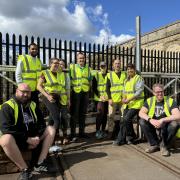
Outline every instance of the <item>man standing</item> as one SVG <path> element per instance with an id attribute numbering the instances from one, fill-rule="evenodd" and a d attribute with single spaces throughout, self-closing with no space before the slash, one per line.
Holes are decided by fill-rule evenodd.
<path id="1" fill-rule="evenodd" d="M 105 138 L 107 135 L 105 131 L 107 121 L 108 107 L 108 97 L 106 91 L 107 72 L 107 67 L 105 62 L 101 62 L 100 65 L 100 71 L 97 72 L 94 77 L 92 83 L 92 87 L 94 94 L 94 99 L 97 105 L 97 111 L 98 113 L 96 119 L 96 138 L 99 139 Z"/>
<path id="2" fill-rule="evenodd" d="M 38 57 L 37 59 L 38 51 L 38 47 L 35 43 L 31 43 L 29 46 L 29 55 L 19 55 L 17 64 L 16 71 L 15 75 L 17 84 L 24 83 L 28 84 L 31 89 L 32 93 L 31 96 L 33 101 L 37 103 L 39 102 L 38 99 L 38 92 L 36 88 L 37 86 L 37 82 L 39 78 L 42 68 L 42 64 L 40 59 Z"/>
<path id="3" fill-rule="evenodd" d="M 91 73 L 90 67 L 86 64 L 85 63 L 85 57 L 83 53 L 78 53 L 77 56 L 77 64 L 70 64 L 70 75 L 72 90 L 72 104 L 71 111 L 72 115 L 70 124 L 71 128 L 71 138 L 73 141 L 77 139 L 75 138 L 76 134 L 76 123 L 79 122 L 79 137 L 82 138 L 87 138 L 87 136 L 85 133 L 85 115 L 87 111 L 88 101 L 90 87 Z"/>
<path id="4" fill-rule="evenodd" d="M 127 144 L 132 144 L 134 140 L 136 137 L 133 126 L 133 117 L 138 114 L 138 113 L 144 102 L 144 81 L 142 77 L 140 75 L 136 74 L 136 70 L 134 65 L 132 64 L 128 64 L 127 67 L 127 78 L 124 83 L 122 104 L 123 117 L 122 121 L 120 124 L 120 130 L 117 138 L 115 142 L 114 140 L 114 145 L 119 145 L 123 144 L 127 142 Z"/>
<path id="5" fill-rule="evenodd" d="M 108 131 L 113 134 L 111 138 L 113 139 L 117 136 L 119 129 L 120 117 L 119 117 L 118 121 L 115 117 L 116 112 L 118 112 L 119 116 L 121 116 L 122 95 L 122 94 L 124 82 L 126 78 L 126 72 L 122 71 L 121 70 L 121 63 L 119 59 L 115 59 L 113 63 L 113 67 L 114 71 L 109 72 L 107 75 L 107 85 L 106 89 L 109 101 L 109 114 Z"/>
<path id="6" fill-rule="evenodd" d="M 169 156 L 170 154 L 169 149 L 168 151 L 168 146 L 172 139 L 175 135 L 177 131 L 178 127 L 178 122 L 176 121 L 180 120 L 180 112 L 176 103 L 173 99 L 166 96 L 164 96 L 164 85 L 158 83 L 153 85 L 153 92 L 154 96 L 150 98 L 148 98 L 144 105 L 141 109 L 139 113 L 140 118 L 140 123 L 142 130 L 144 133 L 151 147 L 145 150 L 148 153 L 152 153 L 159 150 L 159 141 L 161 140 L 160 147 L 162 156 Z M 158 131 L 161 139 L 159 139 L 157 135 Z"/>
<path id="7" fill-rule="evenodd" d="M 6 155 L 19 167 L 21 171 L 19 179 L 31 179 L 32 175 L 30 169 L 26 163 L 23 158 L 20 150 L 24 150 L 31 149 L 33 154 L 32 153 L 33 160 L 31 165 L 35 165 L 34 170 L 41 172 L 46 172 L 51 171 L 47 165 L 46 159 L 48 152 L 49 148 L 53 142 L 54 137 L 52 135 L 51 128 L 45 126 L 45 122 L 39 111 L 38 106 L 37 108 L 36 103 L 30 100 L 31 96 L 31 90 L 29 86 L 24 83 L 19 84 L 14 97 L 7 101 L 1 106 L 0 115 L 0 129 L 1 133 L 0 140 L 0 145 L 3 149 Z"/>

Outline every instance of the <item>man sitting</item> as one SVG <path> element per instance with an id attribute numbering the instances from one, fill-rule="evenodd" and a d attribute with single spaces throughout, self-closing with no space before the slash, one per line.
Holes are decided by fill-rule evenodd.
<path id="1" fill-rule="evenodd" d="M 27 164 L 24 160 L 22 156 L 21 151 L 22 150 L 32 149 L 32 156 L 33 158 L 31 163 L 36 171 L 41 172 L 49 172 L 49 168 L 47 165 L 46 159 L 48 152 L 49 148 L 53 142 L 53 137 L 51 132 L 52 130 L 50 126 L 46 127 L 45 122 L 39 110 L 35 103 L 36 102 L 31 101 L 31 90 L 29 86 L 24 83 L 19 84 L 14 97 L 7 101 L 1 105 L 0 116 L 0 130 L 2 135 L 0 137 L 0 145 L 3 149 L 6 155 L 20 168 L 21 172 L 19 178 L 24 180 L 27 179 L 31 179 L 32 175 L 30 169 Z"/>
<path id="2" fill-rule="evenodd" d="M 168 151 L 168 146 L 175 135 L 177 131 L 178 127 L 178 120 L 180 120 L 180 112 L 176 103 L 173 99 L 166 96 L 164 96 L 164 86 L 161 84 L 154 84 L 153 87 L 153 92 L 154 96 L 150 98 L 148 98 L 144 105 L 141 109 L 139 113 L 140 118 L 140 125 L 150 145 L 150 148 L 146 149 L 147 154 L 148 153 L 152 153 L 158 150 L 159 150 L 159 140 L 157 134 L 158 131 L 159 133 L 161 138 L 161 142 L 160 147 L 162 156 L 169 156 L 170 154 L 169 149 Z"/>

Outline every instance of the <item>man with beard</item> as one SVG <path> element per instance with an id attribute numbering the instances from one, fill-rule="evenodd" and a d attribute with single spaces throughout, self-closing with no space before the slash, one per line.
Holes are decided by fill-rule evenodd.
<path id="1" fill-rule="evenodd" d="M 49 172 L 50 169 L 47 165 L 46 156 L 47 158 L 48 151 L 53 141 L 54 136 L 53 138 L 50 128 L 45 126 L 45 122 L 38 108 L 35 103 L 31 99 L 31 90 L 29 86 L 24 83 L 19 84 L 14 97 L 7 101 L 1 105 L 0 116 L 1 121 L 0 122 L 0 145 L 3 149 L 6 155 L 18 166 L 21 171 L 19 179 L 31 179 L 32 175 L 30 169 L 27 164 L 24 160 L 20 150 L 25 150 L 29 149 L 32 150 L 32 156 L 33 158 L 31 162 L 31 166 L 34 166 L 34 170 L 41 172 Z"/>
<path id="2" fill-rule="evenodd" d="M 38 104 L 39 103 L 38 98 L 38 93 L 39 93 L 36 88 L 37 86 L 37 82 L 39 78 L 42 68 L 42 64 L 40 59 L 37 57 L 38 53 L 38 48 L 37 44 L 33 43 L 32 42 L 29 46 L 29 54 L 27 55 L 28 54 L 19 55 L 18 58 L 17 64 L 16 71 L 15 75 L 17 84 L 21 83 L 25 83 L 28 84 L 31 89 L 31 99 Z"/>

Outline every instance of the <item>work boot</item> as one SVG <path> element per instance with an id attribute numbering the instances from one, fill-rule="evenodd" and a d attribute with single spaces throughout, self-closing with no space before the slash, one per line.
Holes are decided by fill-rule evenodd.
<path id="1" fill-rule="evenodd" d="M 160 150 L 159 146 L 157 145 L 153 145 L 155 146 L 151 146 L 144 151 L 147 153 L 152 153 Z"/>

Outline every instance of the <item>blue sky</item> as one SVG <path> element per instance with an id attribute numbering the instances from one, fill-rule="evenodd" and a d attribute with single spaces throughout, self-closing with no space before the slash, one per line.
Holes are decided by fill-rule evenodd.
<path id="1" fill-rule="evenodd" d="M 177 20 L 180 20 L 180 0 L 84 0 L 84 1 L 87 5 L 88 6 L 94 6 L 94 7 L 99 4 L 101 4 L 103 8 L 104 12 L 108 13 L 109 26 L 114 34 L 116 35 L 123 34 L 129 34 L 134 36 L 135 34 L 135 20 L 136 16 L 141 16 L 141 27 L 142 33 L 150 32 L 151 31 L 155 29 L 173 22 Z"/>
<path id="2" fill-rule="evenodd" d="M 0 0 L 0 30 L 3 34 L 7 33 L 12 34 L 21 34 L 23 35 L 55 38 L 59 39 L 104 44 L 113 44 L 121 43 L 134 37 L 135 35 L 135 20 L 136 16 L 141 16 L 141 30 L 143 34 L 171 23 L 180 19 L 180 14 L 179 10 L 180 6 L 180 0 L 113 0 Z"/>

